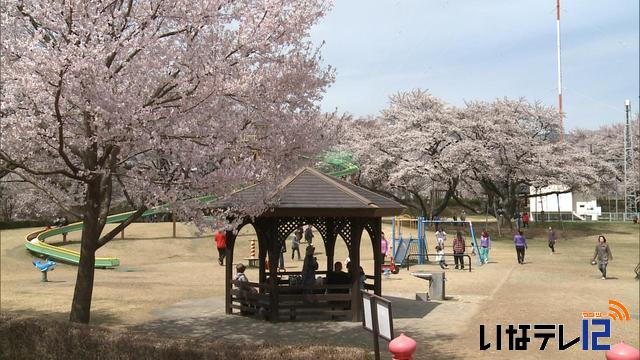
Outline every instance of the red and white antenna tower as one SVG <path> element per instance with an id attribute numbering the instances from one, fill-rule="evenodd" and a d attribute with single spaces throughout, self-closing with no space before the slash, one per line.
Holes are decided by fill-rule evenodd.
<path id="1" fill-rule="evenodd" d="M 562 97 L 562 83 L 561 60 L 561 49 L 560 26 L 560 0 L 556 0 L 557 20 L 557 69 L 558 91 L 558 102 L 560 122 L 560 142 L 563 142 L 564 138 L 563 116 Z"/>

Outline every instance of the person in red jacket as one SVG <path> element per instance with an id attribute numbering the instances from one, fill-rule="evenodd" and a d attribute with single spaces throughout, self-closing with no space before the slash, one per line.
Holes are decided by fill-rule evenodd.
<path id="1" fill-rule="evenodd" d="M 218 231 L 215 236 L 216 246 L 219 254 L 219 258 L 218 261 L 221 266 L 224 264 L 224 260 L 226 253 L 226 233 L 222 230 L 218 230 Z"/>

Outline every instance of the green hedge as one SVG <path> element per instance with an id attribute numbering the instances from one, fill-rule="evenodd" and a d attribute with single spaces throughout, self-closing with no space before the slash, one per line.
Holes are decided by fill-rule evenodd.
<path id="1" fill-rule="evenodd" d="M 0 221 L 0 230 L 7 229 L 25 228 L 34 227 L 45 227 L 52 224 L 53 221 L 37 220 L 26 220 L 22 221 Z"/>

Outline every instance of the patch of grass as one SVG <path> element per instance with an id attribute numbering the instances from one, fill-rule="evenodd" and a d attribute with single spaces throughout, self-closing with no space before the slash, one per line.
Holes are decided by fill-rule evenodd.
<path id="1" fill-rule="evenodd" d="M 213 341 L 209 340 L 173 338 L 160 337 L 153 334 L 140 335 L 123 330 L 113 330 L 101 327 L 81 325 L 57 320 L 0 314 L 0 358 L 5 359 L 165 359 L 238 359 L 255 360 L 298 359 L 302 360 L 321 359 L 344 360 L 351 359 L 366 359 L 370 358 L 365 349 L 343 347 L 315 346 L 254 345 L 230 343 L 222 340 Z"/>

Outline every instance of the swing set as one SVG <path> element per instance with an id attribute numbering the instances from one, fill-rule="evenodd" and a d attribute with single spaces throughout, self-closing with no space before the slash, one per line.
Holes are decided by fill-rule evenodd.
<path id="1" fill-rule="evenodd" d="M 439 228 L 444 230 L 442 226 L 450 226 L 457 230 L 461 230 L 466 232 L 470 235 L 473 254 L 479 254 L 478 245 L 472 221 L 464 221 L 428 220 L 423 217 L 414 218 L 404 215 L 392 218 L 392 234 L 391 241 L 393 258 L 396 265 L 407 265 L 412 258 L 416 259 L 418 264 L 426 264 L 429 260 L 428 242 L 427 230 L 433 225 L 433 233 Z M 476 259 L 478 265 L 482 265 L 479 256 Z M 429 240 L 429 242 L 436 243 L 435 238 Z"/>

